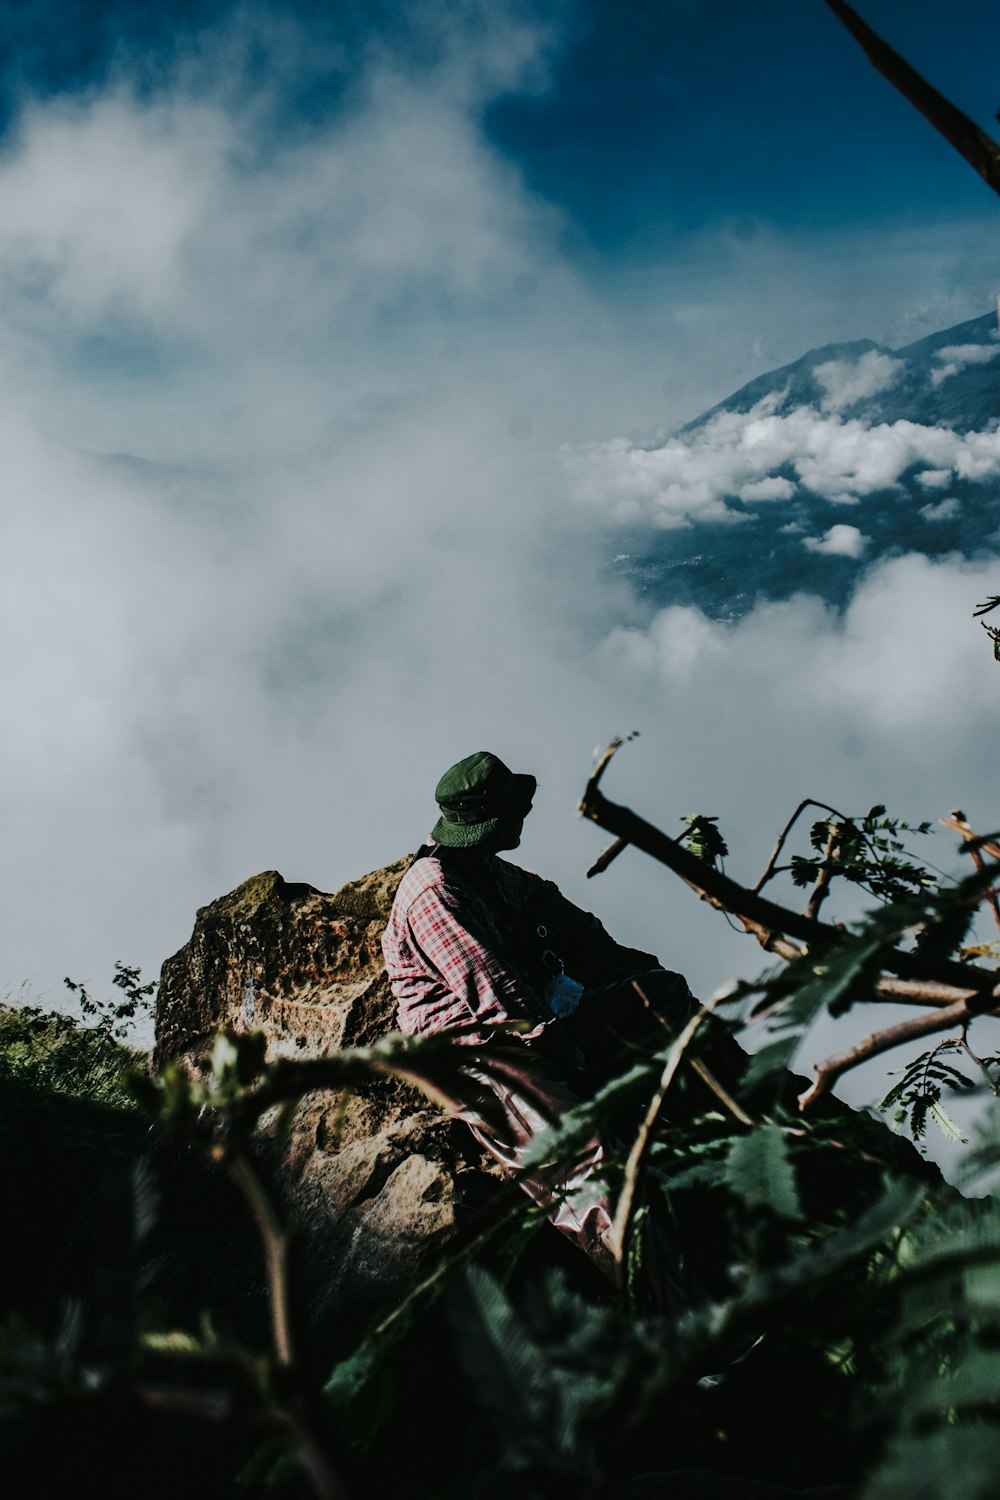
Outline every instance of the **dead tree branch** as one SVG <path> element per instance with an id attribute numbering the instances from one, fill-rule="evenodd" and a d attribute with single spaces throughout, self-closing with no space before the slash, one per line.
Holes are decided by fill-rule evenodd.
<path id="1" fill-rule="evenodd" d="M 971 1019 L 967 1001 L 960 1001 L 953 1004 L 901 1022 L 872 1034 L 853 1046 L 830 1057 L 816 1067 L 814 1083 L 798 1098 L 799 1109 L 805 1111 L 824 1095 L 843 1074 L 871 1058 L 917 1038 L 948 1030 L 965 1023 Z"/>
<path id="2" fill-rule="evenodd" d="M 992 972 L 948 959 L 930 960 L 924 955 L 891 948 L 881 958 L 882 967 L 894 972 L 875 981 L 867 997 L 932 1007 L 929 1011 L 873 1033 L 862 1041 L 818 1065 L 814 1084 L 799 1097 L 800 1109 L 806 1109 L 827 1092 L 841 1075 L 869 1059 L 913 1039 L 967 1024 L 976 1016 L 1000 1010 L 1000 986 Z M 625 807 L 611 802 L 599 789 L 599 781 L 621 741 L 615 741 L 602 758 L 586 786 L 579 811 L 616 837 L 618 844 L 631 843 L 674 871 L 702 901 L 737 918 L 762 946 L 787 958 L 802 956 L 803 950 L 783 934 L 791 933 L 808 947 L 844 939 L 843 929 L 782 907 L 759 894 L 742 886 Z M 984 846 L 990 855 L 1000 854 L 1000 847 L 976 839 L 964 824 L 962 830 L 974 856 Z M 674 1072 L 667 1070 L 653 1105 L 651 1125 Z M 807 801 L 800 805 L 784 831 L 770 862 L 772 868 L 782 843 Z M 626 1194 L 623 1223 L 627 1223 L 631 1200 Z M 989 890 L 976 899 L 995 899 L 995 891 Z"/>
<path id="3" fill-rule="evenodd" d="M 1000 846 L 989 841 L 978 843 L 977 838 L 961 811 L 952 811 L 951 817 L 939 819 L 941 824 L 962 834 L 964 843 L 976 868 L 980 870 L 984 868 L 982 853 L 983 848 L 994 859 L 1000 860 Z M 986 892 L 986 899 L 991 907 L 997 927 L 1000 929 L 1000 898 L 995 888 Z"/>
<path id="4" fill-rule="evenodd" d="M 1000 193 L 1000 146 L 962 111 L 948 101 L 867 24 L 844 0 L 825 0 L 828 6 L 859 44 L 874 67 L 926 117 L 995 192 Z"/>
<path id="5" fill-rule="evenodd" d="M 800 950 L 786 941 L 788 937 L 797 938 L 809 948 L 843 939 L 843 929 L 783 907 L 740 884 L 691 853 L 687 848 L 624 806 L 613 803 L 602 794 L 598 784 L 616 746 L 608 749 L 588 783 L 578 810 L 610 833 L 632 844 L 671 869 L 706 903 L 737 918 L 765 949 L 786 957 L 799 956 Z M 948 986 L 956 992 L 954 998 L 964 997 L 985 1011 L 993 1008 L 991 975 L 982 970 L 982 982 L 969 965 L 946 959 L 932 960 L 894 948 L 886 951 L 882 965 L 903 979 L 915 981 L 919 992 L 930 986 Z"/>

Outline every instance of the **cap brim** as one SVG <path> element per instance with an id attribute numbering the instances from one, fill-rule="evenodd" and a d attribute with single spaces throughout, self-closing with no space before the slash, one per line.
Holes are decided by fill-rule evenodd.
<path id="1" fill-rule="evenodd" d="M 464 824 L 447 821 L 442 815 L 431 830 L 431 837 L 435 843 L 448 847 L 463 848 L 473 847 L 491 837 L 501 827 L 501 819 L 491 818 L 479 823 Z"/>

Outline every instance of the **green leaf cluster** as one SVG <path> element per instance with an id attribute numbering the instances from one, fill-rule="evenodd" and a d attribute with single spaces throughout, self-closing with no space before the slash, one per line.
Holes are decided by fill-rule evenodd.
<path id="1" fill-rule="evenodd" d="M 792 855 L 789 871 L 796 886 L 809 886 L 822 876 L 827 883 L 838 877 L 864 889 L 881 900 L 889 902 L 905 900 L 908 896 L 937 886 L 937 878 L 922 864 L 910 858 L 900 834 L 904 832 L 926 836 L 932 829 L 929 821 L 915 824 L 887 816 L 885 806 L 877 803 L 860 819 L 836 815 L 813 822 L 809 836 L 812 855 Z"/>

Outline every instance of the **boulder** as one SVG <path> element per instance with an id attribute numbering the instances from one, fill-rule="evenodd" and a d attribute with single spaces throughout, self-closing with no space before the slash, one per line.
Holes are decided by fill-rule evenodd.
<path id="1" fill-rule="evenodd" d="M 376 1310 L 438 1264 L 443 1250 L 478 1204 L 497 1187 L 495 1171 L 464 1125 L 446 1118 L 412 1087 L 390 1080 L 370 1083 L 349 1097 L 314 1092 L 301 1102 L 289 1137 L 275 1163 L 278 1184 L 300 1230 L 303 1287 L 313 1332 L 339 1340 L 353 1338 Z M 319 1056 L 338 1048 L 369 1044 L 395 1028 L 395 1007 L 383 965 L 380 940 L 396 888 L 410 860 L 407 856 L 330 894 L 285 880 L 275 870 L 258 875 L 199 911 L 190 941 L 163 965 L 157 1001 L 155 1062 L 198 1067 L 218 1029 L 264 1033 L 267 1059 Z"/>
<path id="2" fill-rule="evenodd" d="M 319 1055 L 332 1048 L 367 1044 L 393 1028 L 394 1007 L 382 960 L 380 940 L 397 885 L 409 862 L 407 857 L 350 883 L 331 896 L 307 884 L 286 882 L 277 871 L 263 872 L 198 911 L 191 940 L 163 965 L 157 1001 L 155 1063 L 199 1058 L 219 1028 L 265 1032 L 269 1056 Z"/>

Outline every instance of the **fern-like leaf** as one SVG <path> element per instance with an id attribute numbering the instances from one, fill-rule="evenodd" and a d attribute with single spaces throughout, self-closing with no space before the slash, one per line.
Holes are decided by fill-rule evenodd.
<path id="1" fill-rule="evenodd" d="M 780 1218 L 796 1220 L 802 1219 L 802 1210 L 786 1140 L 780 1127 L 769 1121 L 734 1140 L 726 1157 L 726 1180 L 731 1189 L 751 1208 L 767 1207 Z"/>

